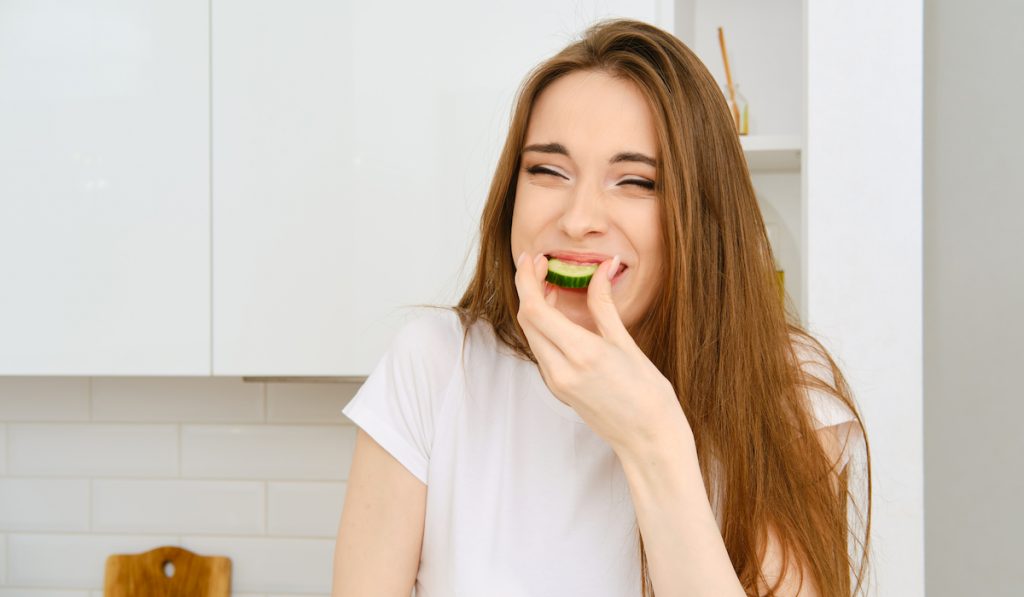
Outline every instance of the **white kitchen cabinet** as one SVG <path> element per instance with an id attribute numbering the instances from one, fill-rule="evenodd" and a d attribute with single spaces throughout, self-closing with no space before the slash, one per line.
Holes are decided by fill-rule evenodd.
<path id="1" fill-rule="evenodd" d="M 595 18 L 610 15 L 630 16 L 654 23 L 665 14 L 655 1 L 483 3 L 467 0 L 440 3 L 216 0 L 213 4 L 213 325 L 214 375 L 363 376 L 369 373 L 410 311 L 405 305 L 456 302 L 475 265 L 478 221 L 506 130 L 514 92 L 530 68 L 565 45 Z"/>
<path id="2" fill-rule="evenodd" d="M 208 5 L 204 0 L 153 2 L 6 0 L 0 5 L 0 375 L 207 375 L 210 371 L 210 287 Z"/>
<path id="3" fill-rule="evenodd" d="M 670 28 L 681 16 L 670 2 L 599 2 L 483 7 L 469 0 L 431 8 L 409 1 L 394 20 L 394 4 L 218 0 L 206 3 L 152 2 L 132 8 L 95 1 L 53 15 L 46 3 L 7 3 L 1 21 L 5 54 L 25 57 L 0 73 L 5 136 L 0 140 L 5 292 L 1 296 L 3 374 L 329 376 L 366 375 L 406 315 L 407 304 L 455 302 L 475 263 L 479 214 L 504 136 L 514 91 L 532 66 L 561 47 L 598 16 L 631 16 Z M 794 180 L 800 143 L 793 134 L 747 136 L 752 165 L 770 179 Z M 750 84 L 755 134 L 779 119 Z M 782 253 L 789 285 L 799 284 L 799 244 Z M 714 73 L 721 63 L 703 32 L 693 43 Z M 789 181 L 766 206 L 797 205 Z M 736 36 L 734 56 L 754 40 Z M 745 83 L 741 59 L 733 72 Z M 780 220 L 794 220 L 792 207 Z"/>

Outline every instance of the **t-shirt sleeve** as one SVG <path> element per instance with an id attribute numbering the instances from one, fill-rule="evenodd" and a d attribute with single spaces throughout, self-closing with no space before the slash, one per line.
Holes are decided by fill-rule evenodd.
<path id="1" fill-rule="evenodd" d="M 424 484 L 428 484 L 428 466 L 436 422 L 461 349 L 462 332 L 457 313 L 447 311 L 418 314 L 401 327 L 387 350 L 350 402 L 343 408 L 342 413 L 361 428 Z"/>
<path id="2" fill-rule="evenodd" d="M 815 428 L 819 430 L 831 427 L 835 427 L 842 448 L 838 471 L 842 471 L 852 458 L 864 451 L 863 431 L 853 411 L 837 397 L 828 391 L 812 386 L 804 388 L 815 424 Z M 828 362 L 816 351 L 802 341 L 796 341 L 795 345 L 802 369 L 806 372 L 833 387 L 835 380 Z"/>

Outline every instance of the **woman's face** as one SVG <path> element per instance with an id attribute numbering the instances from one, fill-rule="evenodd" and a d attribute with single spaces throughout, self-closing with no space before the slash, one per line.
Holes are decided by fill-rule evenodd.
<path id="1" fill-rule="evenodd" d="M 511 232 L 511 249 L 513 262 L 520 253 L 554 255 L 576 253 L 595 254 L 580 257 L 579 261 L 599 263 L 618 255 L 626 268 L 612 280 L 612 297 L 625 327 L 630 328 L 642 318 L 656 295 L 662 270 L 660 207 L 652 186 L 656 178 L 657 142 L 653 118 L 639 89 L 631 82 L 596 71 L 578 71 L 559 78 L 542 91 L 534 103 L 527 130 L 516 189 Z M 598 333 L 587 306 L 587 288 L 576 290 L 552 287 L 558 293 L 556 308 L 576 324 Z"/>

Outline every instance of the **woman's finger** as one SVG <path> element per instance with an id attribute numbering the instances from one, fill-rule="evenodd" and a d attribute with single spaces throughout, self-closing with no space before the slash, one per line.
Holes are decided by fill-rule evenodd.
<path id="1" fill-rule="evenodd" d="M 538 365 L 546 372 L 554 368 L 564 369 L 570 365 L 563 350 L 558 346 L 550 336 L 542 331 L 535 317 L 521 316 L 520 323 L 531 349 L 538 361 Z M 523 295 L 529 295 L 530 291 L 522 287 L 529 285 L 522 278 L 532 275 L 527 270 L 530 266 L 528 257 L 521 257 L 517 263 L 516 283 L 520 298 L 520 312 L 523 313 L 523 303 L 528 299 Z M 539 302 L 547 307 L 542 289 Z M 534 296 L 531 302 L 535 303 L 539 300 Z M 534 313 L 542 310 L 538 309 L 526 313 Z"/>
<path id="2" fill-rule="evenodd" d="M 622 321 L 612 295 L 611 281 L 608 273 L 614 274 L 620 266 L 620 258 L 617 254 L 613 259 L 602 262 L 592 277 L 587 290 L 587 305 L 597 326 L 603 337 L 622 348 L 626 348 L 636 344 Z"/>
<path id="3" fill-rule="evenodd" d="M 523 253 L 517 263 L 516 284 L 520 300 L 520 309 L 527 308 L 533 325 L 541 333 L 567 357 L 572 357 L 580 347 L 601 338 L 574 323 L 545 300 L 543 286 L 547 273 L 547 261 L 541 254 L 538 258 L 540 266 Z M 558 293 L 555 288 L 551 293 Z"/>

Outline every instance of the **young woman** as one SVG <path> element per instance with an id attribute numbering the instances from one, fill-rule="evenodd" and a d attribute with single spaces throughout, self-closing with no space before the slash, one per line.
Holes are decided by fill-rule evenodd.
<path id="1" fill-rule="evenodd" d="M 724 97 L 707 69 L 683 43 L 655 26 L 628 20 L 599 22 L 574 43 L 536 68 L 522 86 L 481 221 L 481 243 L 475 275 L 458 305 L 410 319 L 344 412 L 360 427 L 335 552 L 334 596 L 388 595 L 421 597 L 476 596 L 778 595 L 839 596 L 863 591 L 870 532 L 870 460 L 862 422 L 843 376 L 823 346 L 788 317 L 776 286 L 773 258 L 744 158 Z M 549 259 L 601 264 L 585 289 L 572 290 L 546 283 Z M 866 484 L 868 524 L 862 531 L 848 522 L 847 501 L 856 504 Z M 860 548 L 861 558 L 850 557 L 848 541 Z"/>

